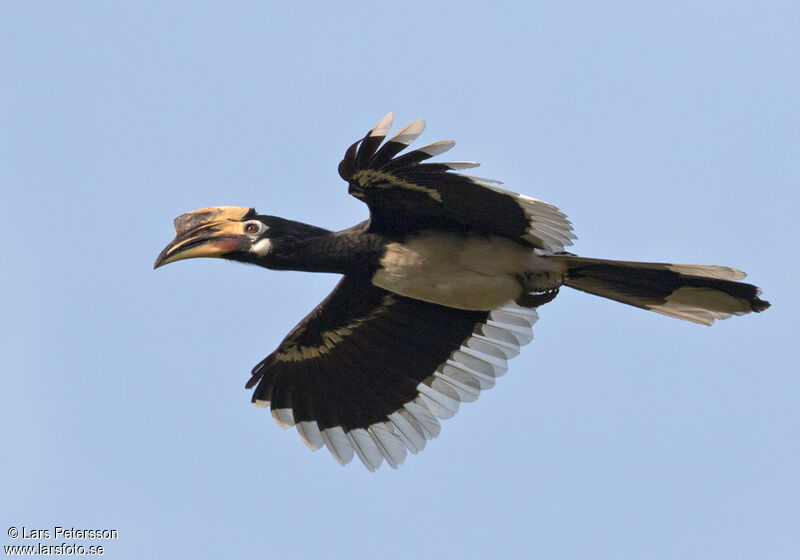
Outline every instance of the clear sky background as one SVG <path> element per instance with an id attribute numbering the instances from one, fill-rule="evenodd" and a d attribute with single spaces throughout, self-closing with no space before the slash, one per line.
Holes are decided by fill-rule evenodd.
<path id="1" fill-rule="evenodd" d="M 11 544 L 6 528 L 117 528 L 119 540 L 102 542 L 108 558 L 568 558 L 617 559 L 800 558 L 800 378 L 798 374 L 798 191 L 800 187 L 800 10 L 795 2 L 366 2 L 332 3 L 240 2 L 11 2 L 0 3 L 0 271 L 0 543 Z M 496 387 L 443 423 L 442 435 L 401 467 L 371 474 L 358 463 L 340 468 L 324 449 L 315 454 L 248 401 L 247 374 L 336 283 L 336 276 L 266 271 L 215 260 L 195 260 L 150 270 L 157 254 L 172 237 L 174 216 L 207 205 L 239 205 L 337 230 L 367 218 L 366 207 L 348 194 L 335 169 L 345 149 L 391 109 L 399 126 L 421 117 L 429 123 L 422 141 L 458 140 L 450 158 L 481 161 L 479 174 L 561 207 L 575 223 L 578 254 L 610 258 L 732 265 L 747 271 L 774 307 L 765 313 L 701 327 L 567 290 L 540 311 L 534 339 Z"/>

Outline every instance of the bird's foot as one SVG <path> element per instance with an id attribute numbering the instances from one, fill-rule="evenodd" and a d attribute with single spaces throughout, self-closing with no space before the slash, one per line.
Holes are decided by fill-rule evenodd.
<path id="1" fill-rule="evenodd" d="M 559 287 L 545 292 L 533 293 L 528 293 L 524 294 L 517 299 L 516 303 L 522 307 L 529 308 L 536 308 L 553 300 L 559 292 Z"/>

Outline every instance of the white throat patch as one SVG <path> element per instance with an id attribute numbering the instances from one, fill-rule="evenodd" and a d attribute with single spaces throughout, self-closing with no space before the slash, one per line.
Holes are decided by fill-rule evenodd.
<path id="1" fill-rule="evenodd" d="M 261 256 L 264 256 L 270 252 L 271 248 L 271 242 L 269 238 L 264 238 L 254 243 L 251 247 L 251 252 L 252 252 Z"/>

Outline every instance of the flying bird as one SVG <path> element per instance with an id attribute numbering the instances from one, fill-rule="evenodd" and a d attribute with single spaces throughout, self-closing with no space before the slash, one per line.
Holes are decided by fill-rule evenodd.
<path id="1" fill-rule="evenodd" d="M 461 403 L 473 401 L 507 371 L 507 361 L 531 340 L 538 307 L 554 299 L 562 285 L 676 318 L 708 325 L 719 319 L 765 310 L 770 304 L 759 298 L 760 288 L 740 281 L 746 274 L 725 266 L 629 262 L 579 257 L 564 250 L 576 239 L 570 221 L 554 205 L 500 188 L 498 182 L 457 173 L 479 165 L 472 161 L 427 162 L 453 147 L 454 141 L 444 140 L 402 153 L 424 130 L 424 121 L 415 121 L 385 141 L 394 117 L 391 112 L 348 149 L 337 169 L 352 195 L 368 205 L 369 219 L 350 228 L 336 232 L 234 206 L 209 207 L 184 214 L 174 219 L 176 237 L 155 260 L 154 268 L 187 258 L 214 257 L 258 265 L 269 269 L 335 273 L 343 275 L 335 289 L 288 334 L 276 349 L 254 367 L 246 387 L 253 388 L 252 404 L 270 408 L 273 418 L 283 427 L 293 426 L 312 451 L 325 446 L 339 463 L 346 464 L 356 455 L 371 472 L 385 462 L 395 469 L 410 453 L 417 453 L 440 432 L 439 419 L 451 418 Z"/>

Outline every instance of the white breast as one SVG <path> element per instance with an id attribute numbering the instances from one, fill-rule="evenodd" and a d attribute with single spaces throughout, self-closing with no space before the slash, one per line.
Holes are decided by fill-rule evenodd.
<path id="1" fill-rule="evenodd" d="M 522 295 L 523 290 L 517 278 L 519 274 L 532 269 L 534 257 L 530 250 L 506 238 L 500 237 L 458 236 L 438 233 L 421 233 L 403 243 L 390 243 L 381 261 L 381 267 L 371 279 L 374 285 L 404 296 L 461 309 L 476 310 L 491 310 Z"/>

